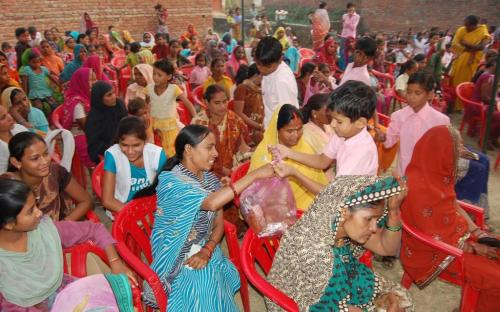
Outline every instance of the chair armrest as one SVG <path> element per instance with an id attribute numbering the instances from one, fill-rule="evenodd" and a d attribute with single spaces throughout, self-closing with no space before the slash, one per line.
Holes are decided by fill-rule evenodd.
<path id="1" fill-rule="evenodd" d="M 424 244 L 434 248 L 446 254 L 453 256 L 457 258 L 462 258 L 464 253 L 463 250 L 443 242 L 436 240 L 429 235 L 422 232 L 409 225 L 402 220 L 403 229 L 412 236 Z"/>
<path id="2" fill-rule="evenodd" d="M 482 229 L 484 229 L 485 224 L 484 217 L 484 209 L 480 207 L 462 201 L 458 201 L 458 203 L 463 210 L 472 215 L 475 217 L 475 221 L 476 225 Z"/>

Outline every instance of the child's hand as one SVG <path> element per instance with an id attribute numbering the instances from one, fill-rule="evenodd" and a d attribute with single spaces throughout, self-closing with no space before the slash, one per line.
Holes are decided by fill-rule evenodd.
<path id="1" fill-rule="evenodd" d="M 279 144 L 275 145 L 268 146 L 268 151 L 272 154 L 273 158 L 273 160 L 279 161 L 287 159 L 289 156 L 289 148 L 283 145 Z"/>
<path id="2" fill-rule="evenodd" d="M 377 142 L 381 142 L 381 143 L 385 142 L 386 138 L 386 135 L 378 128 L 376 127 L 374 128 L 375 134 L 374 140 Z"/>

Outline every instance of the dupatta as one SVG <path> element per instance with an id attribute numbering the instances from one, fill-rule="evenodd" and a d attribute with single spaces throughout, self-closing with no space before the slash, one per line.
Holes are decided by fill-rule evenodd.
<path id="1" fill-rule="evenodd" d="M 63 114 L 61 116 L 61 125 L 66 129 L 70 130 L 72 126 L 73 122 L 74 110 L 78 103 L 82 103 L 84 107 L 85 112 L 88 113 L 90 109 L 90 76 L 93 70 L 89 68 L 79 68 L 73 75 L 68 85 L 68 88 L 64 94 L 64 102 L 62 105 Z"/>

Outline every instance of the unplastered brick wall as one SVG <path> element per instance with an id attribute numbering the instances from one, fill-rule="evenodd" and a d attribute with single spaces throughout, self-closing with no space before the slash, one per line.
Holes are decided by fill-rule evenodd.
<path id="1" fill-rule="evenodd" d="M 16 40 L 14 34 L 16 27 L 22 27 L 35 26 L 43 35 L 43 30 L 56 26 L 62 33 L 67 30 L 79 30 L 83 12 L 88 12 L 101 31 L 107 32 L 107 27 L 112 24 L 118 30 L 129 30 L 135 40 L 139 40 L 144 31 L 157 31 L 157 22 L 154 7 L 158 2 L 168 9 L 169 16 L 167 22 L 171 36 L 177 37 L 185 31 L 188 23 L 192 23 L 200 34 L 204 34 L 208 28 L 212 26 L 212 0 L 173 0 L 169 1 L 147 0 L 61 0 L 18 0 L 14 1 L 6 0 L 0 0 L 0 41 L 8 41 L 15 45 Z"/>
<path id="2" fill-rule="evenodd" d="M 347 2 L 351 2 L 356 4 L 361 12 L 363 27 L 372 31 L 387 31 L 392 32 L 403 31 L 407 31 L 410 26 L 414 31 L 418 31 L 436 26 L 444 30 L 449 28 L 453 30 L 462 25 L 464 18 L 468 15 L 473 14 L 488 20 L 488 24 L 493 25 L 500 25 L 500 0 L 349 0 L 325 0 L 328 4 L 329 10 L 345 10 Z M 263 6 L 288 6 L 292 5 L 316 7 L 319 1 L 303 0 L 263 0 Z"/>

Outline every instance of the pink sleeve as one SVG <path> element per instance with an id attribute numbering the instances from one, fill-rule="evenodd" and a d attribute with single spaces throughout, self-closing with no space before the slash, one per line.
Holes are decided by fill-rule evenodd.
<path id="1" fill-rule="evenodd" d="M 69 221 L 58 221 L 54 223 L 59 233 L 63 248 L 67 248 L 90 240 L 96 243 L 100 248 L 104 249 L 110 245 L 117 243 L 103 225 L 104 224 L 85 221 L 81 222 Z"/>
<path id="2" fill-rule="evenodd" d="M 389 148 L 396 144 L 399 141 L 400 137 L 400 130 L 401 124 L 399 119 L 397 115 L 393 113 L 391 116 L 391 120 L 388 128 L 386 134 L 386 139 L 384 143 L 384 148 Z"/>
<path id="3" fill-rule="evenodd" d="M 336 135 L 332 135 L 328 143 L 324 149 L 323 152 L 324 156 L 325 155 L 329 158 L 333 160 L 337 158 L 337 153 L 341 142 L 340 138 Z"/>

